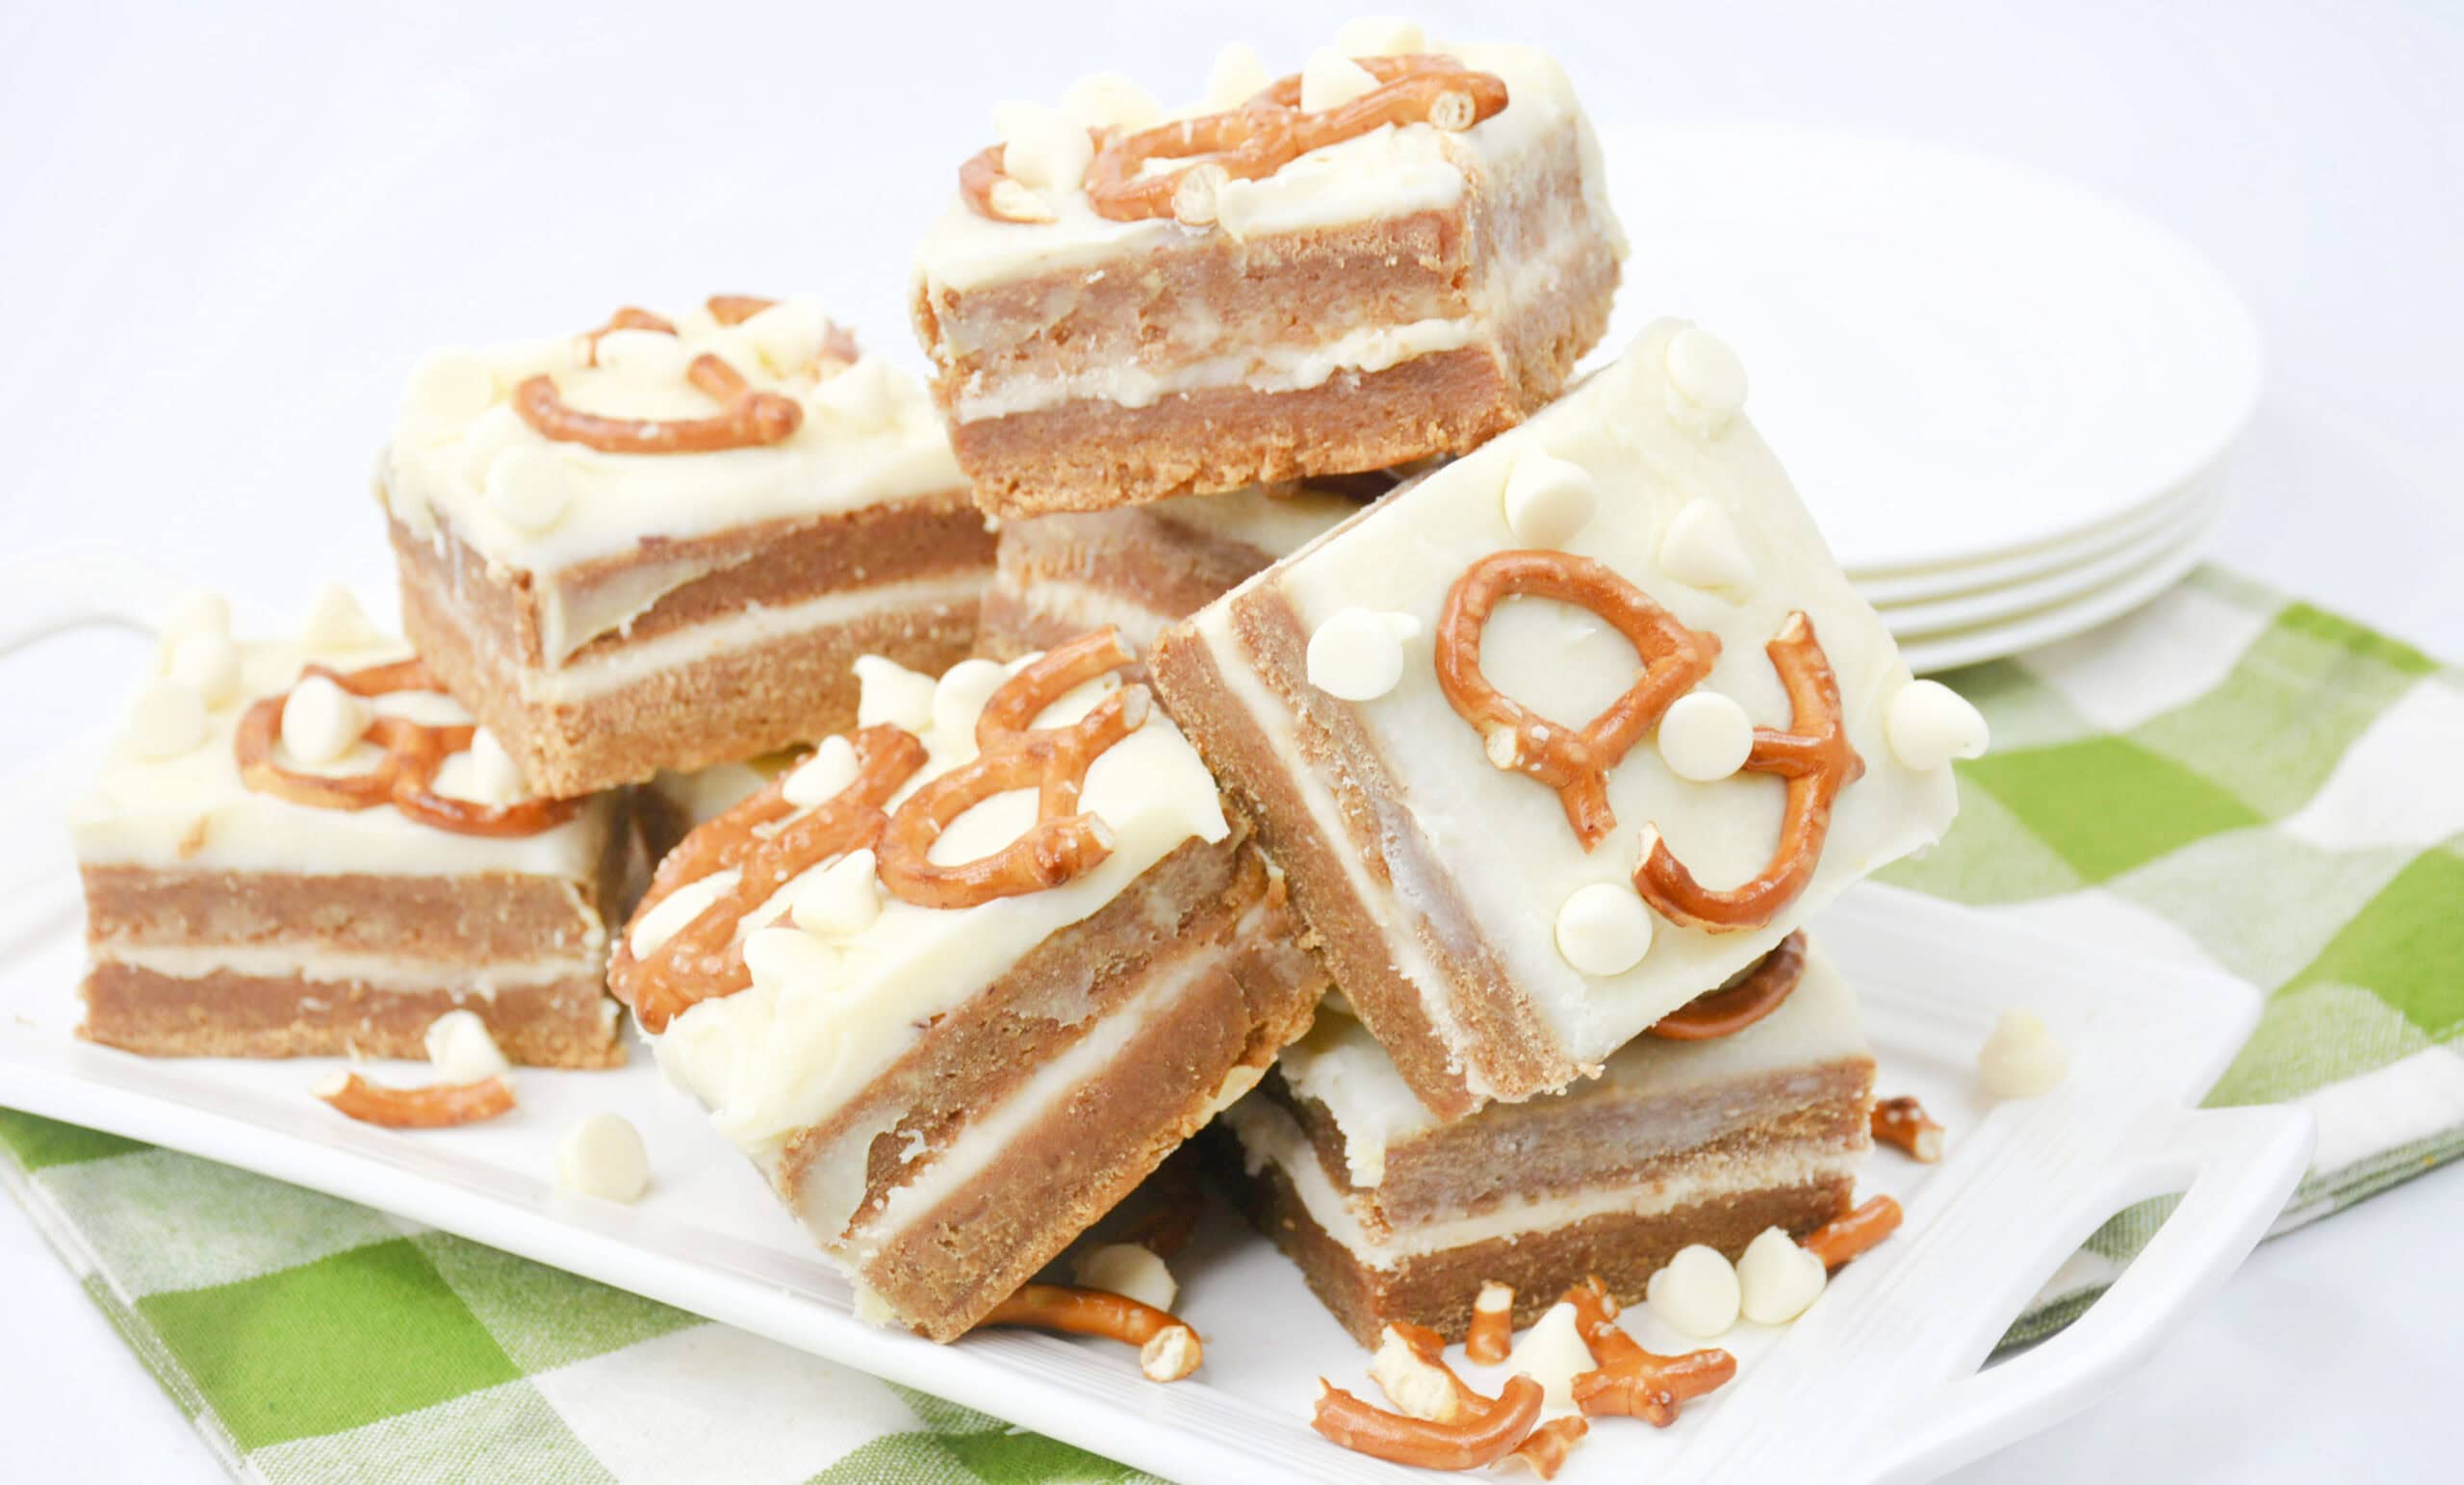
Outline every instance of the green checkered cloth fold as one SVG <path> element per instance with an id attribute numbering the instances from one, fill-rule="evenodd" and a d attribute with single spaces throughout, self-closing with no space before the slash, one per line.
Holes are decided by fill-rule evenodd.
<path id="1" fill-rule="evenodd" d="M 1995 752 L 1963 769 L 1964 811 L 1946 842 L 1889 880 L 2092 941 L 2229 970 L 2270 993 L 2259 1030 L 2212 1095 L 2215 1103 L 2300 1102 L 2319 1117 L 2320 1155 L 2281 1225 L 2314 1219 L 2451 1156 L 2464 1136 L 2464 677 L 2386 637 L 2211 569 L 2134 615 L 2077 640 L 1945 678 L 1987 712 Z M 1089 1454 L 652 1302 L 379 1214 L 206 1162 L 17 1114 L 0 1113 L 0 1175 L 236 1475 L 256 1480 L 1112 1481 L 1144 1477 Z M 2014 1344 L 2051 1332 L 2084 1308 L 2155 1229 L 2164 1202 L 2116 1217 L 2013 1332 Z"/>

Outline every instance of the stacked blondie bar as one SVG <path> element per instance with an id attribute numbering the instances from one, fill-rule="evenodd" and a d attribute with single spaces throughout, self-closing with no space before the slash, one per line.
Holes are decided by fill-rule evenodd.
<path id="1" fill-rule="evenodd" d="M 860 350 L 812 299 L 720 296 L 678 313 L 627 308 L 578 334 L 423 362 L 379 473 L 408 645 L 329 599 L 294 640 L 240 645 L 218 603 L 183 610 L 78 829 L 95 944 L 87 1035 L 141 1053 L 415 1055 L 441 1014 L 471 1011 L 515 1060 L 593 1066 L 621 1057 L 616 1007 L 855 1284 L 860 1310 L 944 1342 L 982 1324 L 1042 1323 L 1139 1340 L 1153 1376 L 1196 1366 L 1197 1339 L 1135 1266 L 1094 1265 L 1148 1302 L 1036 1281 L 1199 1131 L 1227 1187 L 1363 1345 L 1424 1377 L 1439 1344 L 1551 1319 L 1583 1329 L 1608 1410 L 1671 1409 L 1602 1331 L 1685 1250 L 1786 1246 L 1846 1216 L 1875 1114 L 1854 993 L 1804 925 L 1847 884 L 1939 836 L 1956 805 L 1949 761 L 1983 746 L 1975 714 L 1909 673 L 1746 418 L 1744 371 L 1707 331 L 1663 320 L 1585 379 L 1625 254 L 1589 126 L 1557 64 L 1527 46 L 1434 43 L 1414 25 L 1369 22 L 1276 80 L 1244 48 L 1226 50 L 1200 103 L 1169 115 L 1122 78 L 1084 79 L 1055 106 L 1004 105 L 917 256 L 911 299 L 930 392 Z M 1513 1388 L 1466 1408 L 1510 1448 L 1543 1441 Z M 1360 1447 L 1366 1404 L 1335 1392 L 1319 1426 Z"/>

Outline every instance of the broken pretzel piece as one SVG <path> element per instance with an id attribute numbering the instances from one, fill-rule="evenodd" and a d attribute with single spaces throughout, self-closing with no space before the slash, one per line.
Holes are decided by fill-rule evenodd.
<path id="1" fill-rule="evenodd" d="M 979 1327 L 1018 1326 L 1116 1340 L 1139 1347 L 1142 1374 L 1156 1382 L 1175 1382 L 1193 1373 L 1202 1362 L 1202 1343 L 1194 1330 L 1170 1313 L 1111 1293 L 1030 1282 L 981 1319 Z"/>
<path id="2" fill-rule="evenodd" d="M 1572 1385 L 1574 1399 L 1584 1416 L 1630 1416 L 1663 1428 L 1674 1422 L 1683 1403 L 1713 1392 L 1735 1376 L 1736 1359 L 1725 1349 L 1710 1348 L 1670 1356 L 1650 1352 L 1616 1323 L 1614 1302 L 1596 1277 L 1568 1291 L 1563 1300 L 1574 1307 L 1578 1329 L 1600 1368 L 1575 1376 Z"/>
<path id="3" fill-rule="evenodd" d="M 1646 1029 L 1648 1035 L 1667 1040 L 1707 1040 L 1734 1035 L 1769 1015 L 1792 994 L 1804 976 L 1806 935 L 1797 930 L 1732 982 L 1699 996 Z"/>
<path id="4" fill-rule="evenodd" d="M 1491 1400 L 1462 1380 L 1443 1360 L 1444 1339 L 1429 1328 L 1406 1322 L 1391 1322 L 1382 1328 L 1380 1344 L 1371 1360 L 1369 1373 L 1395 1408 L 1409 1417 L 1450 1423 L 1484 1410 Z"/>
<path id="5" fill-rule="evenodd" d="M 1590 1430 L 1588 1421 L 1580 1416 L 1565 1416 L 1543 1422 L 1507 1456 L 1507 1460 L 1524 1464 L 1542 1480 L 1553 1480 L 1575 1447 Z"/>
<path id="6" fill-rule="evenodd" d="M 1475 1300 L 1465 1344 L 1466 1358 L 1478 1365 L 1497 1365 L 1507 1360 L 1512 1345 L 1514 1289 L 1497 1281 L 1484 1281 Z"/>
<path id="7" fill-rule="evenodd" d="M 1876 1195 L 1847 1214 L 1812 1231 L 1800 1244 L 1820 1259 L 1827 1269 L 1835 1269 L 1878 1244 L 1900 1226 L 1904 1215 L 1899 1203 L 1887 1194 Z"/>
<path id="8" fill-rule="evenodd" d="M 1419 1419 L 1380 1409 L 1321 1378 L 1322 1393 L 1316 1404 L 1311 1427 L 1340 1447 L 1391 1462 L 1434 1470 L 1464 1471 L 1491 1464 L 1508 1455 L 1531 1434 L 1545 1399 L 1541 1384 L 1520 1373 L 1508 1381 L 1498 1398 L 1452 1423 Z"/>
<path id="9" fill-rule="evenodd" d="M 1894 1146 L 1922 1164 L 1939 1163 L 1945 1153 L 1945 1132 L 1942 1126 L 1931 1118 L 1914 1097 L 1904 1095 L 1876 1101 L 1870 1114 L 1870 1132 L 1875 1140 Z"/>
<path id="10" fill-rule="evenodd" d="M 443 1128 L 473 1124 L 500 1116 L 517 1107 L 510 1086 L 500 1076 L 490 1076 L 472 1083 L 432 1085 L 409 1088 L 392 1088 L 369 1083 L 356 1072 L 338 1073 L 316 1088 L 315 1095 L 340 1113 L 359 1122 L 389 1128 Z"/>

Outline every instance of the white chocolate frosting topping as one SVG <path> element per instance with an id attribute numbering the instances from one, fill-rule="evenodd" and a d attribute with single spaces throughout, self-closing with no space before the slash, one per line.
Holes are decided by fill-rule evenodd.
<path id="1" fill-rule="evenodd" d="M 70 822 L 82 863 L 300 874 L 459 875 L 494 872 L 596 880 L 613 797 L 592 800 L 575 816 L 535 834 L 492 837 L 455 832 L 409 818 L 388 804 L 351 811 L 304 805 L 249 787 L 243 780 L 234 742 L 243 716 L 256 700 L 290 691 L 312 661 L 345 673 L 410 658 L 408 647 L 374 630 L 339 587 L 321 598 L 308 634 L 285 640 L 231 641 L 226 610 L 190 605 L 167 627 L 156 673 L 144 682 L 89 793 L 71 807 Z M 273 762 L 295 772 L 340 776 L 367 773 L 383 759 L 382 749 L 354 735 L 325 757 L 311 759 L 291 751 L 289 726 L 274 746 Z M 473 720 L 454 701 L 435 691 L 405 691 L 349 704 L 379 716 L 400 716 L 430 726 L 460 726 Z M 469 750 L 449 755 L 436 778 L 436 793 L 483 805 L 503 804 L 504 780 L 492 778 Z M 179 673 L 181 657 L 214 646 L 229 651 L 229 687 L 212 702 Z M 345 603 L 352 624 L 336 623 Z"/>

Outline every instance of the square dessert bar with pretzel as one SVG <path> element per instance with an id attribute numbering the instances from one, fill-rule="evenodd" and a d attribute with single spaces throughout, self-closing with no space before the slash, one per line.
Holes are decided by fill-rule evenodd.
<path id="1" fill-rule="evenodd" d="M 606 935 L 642 872 L 617 795 L 557 801 L 529 794 L 509 758 L 398 640 L 382 635 L 334 588 L 304 633 L 291 639 L 234 643 L 218 600 L 184 608 L 90 793 L 70 812 L 88 910 L 90 956 L 82 1036 L 150 1055 L 424 1057 L 424 1033 L 448 1011 L 474 1011 L 515 1062 L 589 1068 L 622 1062 L 616 1004 L 605 995 Z"/>
<path id="2" fill-rule="evenodd" d="M 803 743 L 847 727 L 854 717 L 853 658 L 870 653 L 937 670 L 967 654 L 993 546 L 921 387 L 855 346 L 813 299 L 722 296 L 672 318 L 628 308 L 591 333 L 480 352 L 440 351 L 418 368 L 380 474 L 410 638 L 443 681 L 497 733 L 537 789 L 562 797 Z"/>
<path id="3" fill-rule="evenodd" d="M 1608 1056 L 1599 1076 L 1563 1091 L 1442 1122 L 1428 1112 L 1359 1021 L 1331 1008 L 1280 1060 L 1263 1086 L 1224 1114 L 1208 1140 L 1250 1218 L 1301 1267 L 1312 1289 L 1365 1346 L 1390 1322 L 1417 1323 L 1461 1341 L 1486 1284 L 1513 1290 L 1513 1325 L 1528 1325 L 1566 1290 L 1596 1276 L 1621 1302 L 1642 1301 L 1649 1277 L 1684 1245 L 1705 1243 L 1733 1259 L 1768 1226 L 1801 1235 L 1846 1213 L 1869 1139 L 1873 1068 L 1850 986 L 1800 931 L 1742 975 Z"/>
<path id="4" fill-rule="evenodd" d="M 1354 26 L 1298 73 L 1271 83 L 1245 47 L 1226 52 L 1197 111 L 1170 118 L 1123 79 L 1088 78 L 1056 110 L 1011 104 L 995 114 L 1000 141 L 965 162 L 956 200 L 920 249 L 912 309 L 959 455 L 985 508 L 1002 517 L 1088 509 L 1394 465 L 1475 447 L 1550 400 L 1604 328 L 1624 249 L 1589 126 L 1556 63 L 1530 47 L 1433 44 L 1414 26 Z"/>
<path id="5" fill-rule="evenodd" d="M 1393 496 L 1164 633 L 1150 661 L 1161 693 L 1280 863 L 1343 990 L 1423 1102 L 1447 1116 L 1563 1088 L 1695 995 L 1755 961 L 1848 883 L 1939 836 L 1957 806 L 1949 755 L 1982 744 L 1982 721 L 1938 684 L 1913 681 L 1878 616 L 1851 588 L 1777 462 L 1742 416 L 1745 375 L 1729 347 L 1703 330 L 1663 320 L 1604 371 L 1526 424 Z"/>
<path id="6" fill-rule="evenodd" d="M 1276 1051 L 1305 1030 L 1327 982 L 1290 922 L 1281 883 L 1228 815 L 1197 754 L 1125 671 L 1135 655 L 1109 628 L 1010 665 L 969 658 L 937 678 L 867 661 L 859 730 L 824 740 L 810 757 L 691 832 L 662 861 L 614 957 L 611 978 L 672 1080 L 697 1096 L 819 1244 L 854 1280 L 862 1308 L 943 1342 L 975 1325 L 1261 1075 Z"/>

